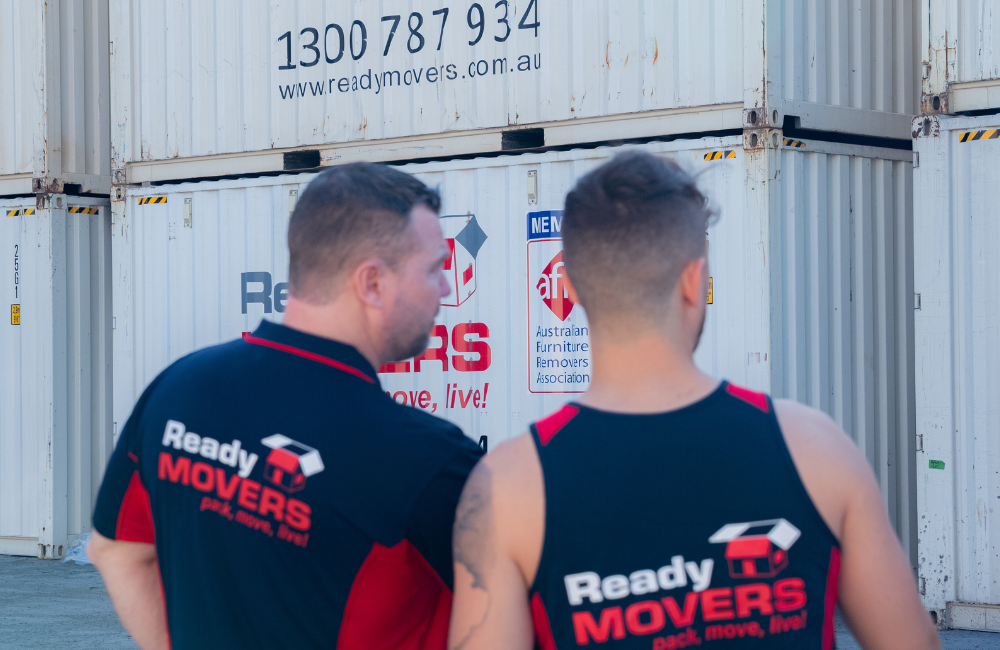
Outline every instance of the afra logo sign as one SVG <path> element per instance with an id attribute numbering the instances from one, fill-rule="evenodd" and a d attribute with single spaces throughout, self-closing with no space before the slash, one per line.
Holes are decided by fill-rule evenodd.
<path id="1" fill-rule="evenodd" d="M 769 578 L 775 576 L 788 566 L 788 551 L 801 535 L 801 531 L 784 519 L 771 520 L 725 525 L 709 538 L 709 543 L 726 543 L 725 555 L 731 578 Z"/>
<path id="2" fill-rule="evenodd" d="M 440 218 L 440 224 L 451 255 L 444 263 L 444 271 L 451 289 L 451 294 L 441 302 L 442 306 L 458 307 L 473 295 L 477 287 L 477 255 L 488 237 L 479 225 L 475 215 L 444 216 Z"/>
<path id="3" fill-rule="evenodd" d="M 544 303 L 560 321 L 565 321 L 573 309 L 574 303 L 570 299 L 566 285 L 562 250 L 561 249 L 543 270 L 541 276 L 537 281 L 536 287 Z"/>
<path id="4" fill-rule="evenodd" d="M 307 477 L 323 471 L 324 466 L 318 451 L 312 448 L 290 439 L 280 434 L 275 434 L 261 440 L 264 445 L 272 450 L 265 461 L 264 478 L 288 493 L 298 492 L 304 488 Z"/>

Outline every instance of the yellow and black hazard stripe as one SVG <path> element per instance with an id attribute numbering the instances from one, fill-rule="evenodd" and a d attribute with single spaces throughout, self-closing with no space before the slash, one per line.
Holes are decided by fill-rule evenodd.
<path id="1" fill-rule="evenodd" d="M 35 212 L 35 208 L 24 208 L 22 209 L 7 209 L 4 213 L 6 217 L 13 217 L 23 215 L 33 215 Z"/>
<path id="2" fill-rule="evenodd" d="M 71 214 L 96 214 L 99 212 L 99 208 L 95 207 L 77 206 L 70 206 L 68 212 Z"/>
<path id="3" fill-rule="evenodd" d="M 994 129 L 967 132 L 961 133 L 959 141 L 962 143 L 981 140 L 996 139 L 1000 138 L 1000 128 Z"/>
<path id="4" fill-rule="evenodd" d="M 722 150 L 718 151 L 714 151 L 704 154 L 704 160 L 708 161 L 724 159 L 734 159 L 736 156 L 734 150 Z"/>
<path id="5" fill-rule="evenodd" d="M 15 217 L 20 215 L 22 210 L 18 209 L 9 209 L 5 211 L 5 216 L 8 217 Z"/>
<path id="6" fill-rule="evenodd" d="M 151 197 L 143 197 L 138 199 L 138 205 L 155 204 L 161 204 L 167 202 L 167 196 L 153 196 Z"/>
<path id="7" fill-rule="evenodd" d="M 783 138 L 783 145 L 787 147 L 801 148 L 805 148 L 805 142 L 788 138 Z"/>
<path id="8" fill-rule="evenodd" d="M 25 208 L 21 210 L 21 214 L 24 215 L 33 215 L 35 212 L 35 208 Z"/>

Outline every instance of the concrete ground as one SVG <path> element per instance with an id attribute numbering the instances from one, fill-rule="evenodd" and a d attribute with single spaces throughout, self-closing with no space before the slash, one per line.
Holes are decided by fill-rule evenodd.
<path id="1" fill-rule="evenodd" d="M 0 649 L 15 650 L 31 648 L 56 648 L 68 650 L 136 650 L 136 646 L 121 626 L 99 575 L 93 566 L 39 560 L 32 558 L 0 556 Z M 940 633 L 944 650 L 1000 650 L 1000 634 L 951 630 Z M 843 650 L 856 650 L 860 648 L 842 622 L 838 620 L 837 647 Z"/>

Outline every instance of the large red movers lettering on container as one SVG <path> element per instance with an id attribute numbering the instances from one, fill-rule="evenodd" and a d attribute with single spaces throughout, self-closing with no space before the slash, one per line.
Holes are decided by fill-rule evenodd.
<path id="1" fill-rule="evenodd" d="M 468 322 L 456 324 L 450 331 L 446 325 L 435 325 L 431 333 L 431 344 L 423 354 L 411 360 L 383 365 L 377 372 L 384 373 L 400 373 L 421 372 L 422 362 L 440 362 L 442 371 L 453 369 L 459 372 L 479 372 L 487 370 L 491 366 L 492 352 L 487 340 L 491 331 L 485 323 Z M 249 305 L 258 304 L 262 306 L 264 314 L 283 313 L 288 296 L 288 283 L 284 282 L 274 285 L 270 272 L 249 272 L 241 274 L 241 293 L 242 313 L 247 315 Z M 456 354 L 449 355 L 449 344 Z M 438 345 L 433 344 L 435 337 L 441 341 Z"/>

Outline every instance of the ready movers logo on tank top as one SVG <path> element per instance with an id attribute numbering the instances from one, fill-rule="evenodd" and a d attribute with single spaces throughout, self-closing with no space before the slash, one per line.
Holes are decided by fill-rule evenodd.
<path id="1" fill-rule="evenodd" d="M 169 419 L 164 430 L 162 445 L 179 453 L 161 451 L 158 460 L 157 474 L 159 480 L 182 485 L 202 493 L 198 511 L 215 513 L 227 520 L 263 534 L 304 548 L 308 546 L 311 523 L 311 508 L 305 501 L 285 495 L 300 492 L 305 486 L 307 477 L 322 471 L 324 467 L 318 451 L 279 434 L 264 438 L 261 443 L 272 450 L 265 461 L 264 479 L 277 488 L 269 487 L 249 478 L 258 460 L 258 455 L 247 451 L 240 440 L 220 444 L 218 440 L 189 431 L 183 423 Z"/>
<path id="2" fill-rule="evenodd" d="M 571 301 L 566 286 L 561 234 L 562 210 L 528 212 L 527 219 L 528 334 L 529 393 L 580 393 L 586 391 L 590 383 L 590 356 L 589 327 L 582 307 Z"/>
<path id="3" fill-rule="evenodd" d="M 725 544 L 723 554 L 733 586 L 711 587 L 717 563 L 713 557 L 689 562 L 681 555 L 674 555 L 667 564 L 658 568 L 633 569 L 630 573 L 604 576 L 592 571 L 571 574 L 563 577 L 570 607 L 602 604 L 600 611 L 575 611 L 571 615 L 577 645 L 586 645 L 624 639 L 629 636 L 652 636 L 652 650 L 672 650 L 700 645 L 704 642 L 743 637 L 764 637 L 806 628 L 806 586 L 803 579 L 791 576 L 775 579 L 788 565 L 789 550 L 802 533 L 785 518 L 765 521 L 725 524 L 707 540 L 712 544 Z M 631 597 L 643 599 L 621 604 L 611 603 Z"/>

